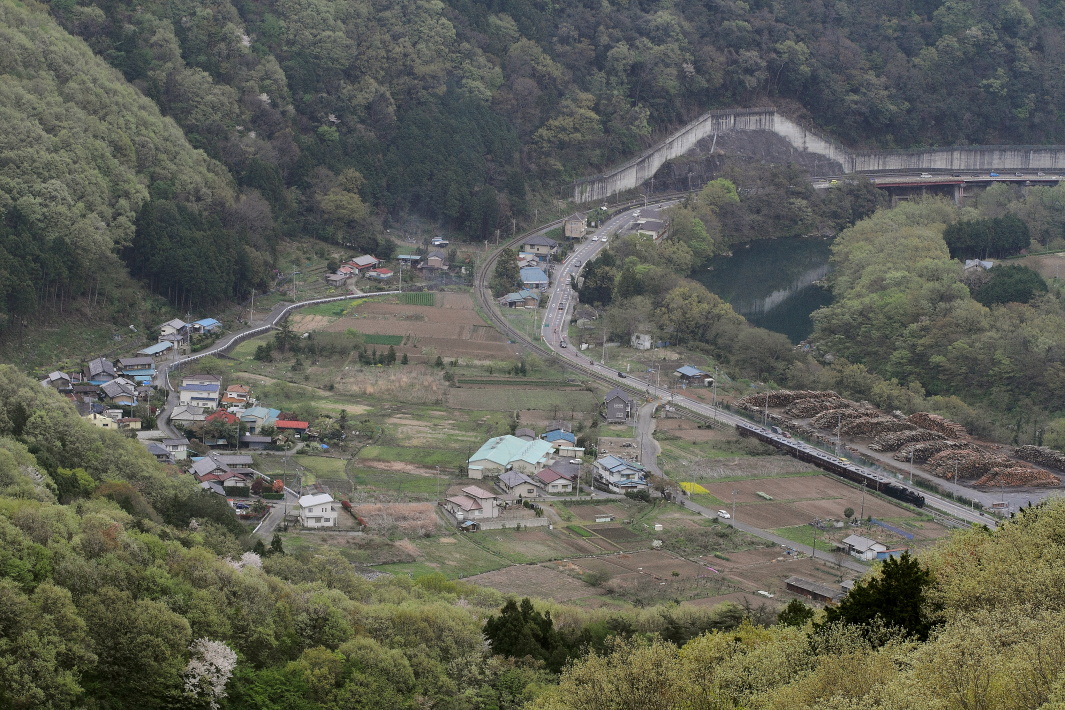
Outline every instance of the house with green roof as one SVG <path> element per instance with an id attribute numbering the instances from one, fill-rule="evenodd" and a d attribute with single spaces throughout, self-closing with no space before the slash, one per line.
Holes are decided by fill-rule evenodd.
<path id="1" fill-rule="evenodd" d="M 554 461 L 554 448 L 550 443 L 543 440 L 528 441 L 511 435 L 490 438 L 468 461 L 468 473 L 470 478 L 482 479 L 486 476 L 497 476 L 509 470 L 514 470 L 529 475 L 533 475 Z"/>

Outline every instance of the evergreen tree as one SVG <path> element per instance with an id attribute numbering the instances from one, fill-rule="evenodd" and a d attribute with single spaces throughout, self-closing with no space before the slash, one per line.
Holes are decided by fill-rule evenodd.
<path id="1" fill-rule="evenodd" d="M 551 671 L 559 672 L 568 658 L 568 650 L 562 638 L 554 628 L 550 613 L 535 611 L 530 598 L 523 598 L 520 605 L 512 599 L 505 604 L 499 616 L 492 616 L 485 622 L 484 633 L 494 653 L 512 658 L 530 657 L 544 662 Z"/>
<path id="2" fill-rule="evenodd" d="M 285 554 L 282 541 L 279 534 L 275 532 L 272 538 L 270 545 L 269 554 L 276 554 L 281 555 Z"/>
<path id="3" fill-rule="evenodd" d="M 778 624 L 786 626 L 801 627 L 814 617 L 814 610 L 799 600 L 793 599 L 789 603 L 778 615 L 777 620 Z"/>
<path id="4" fill-rule="evenodd" d="M 517 264 L 517 255 L 511 248 L 504 248 L 500 253 L 494 273 L 489 286 L 496 297 L 504 295 L 517 287 L 520 279 L 520 274 Z"/>
<path id="5" fill-rule="evenodd" d="M 927 640 L 930 632 L 936 624 L 935 617 L 936 608 L 928 598 L 928 593 L 933 583 L 932 574 L 915 559 L 905 552 L 902 556 L 886 559 L 879 575 L 859 582 L 838 606 L 826 608 L 825 626 L 838 621 L 847 624 L 869 626 L 879 619 L 887 626 L 897 628 L 922 641 Z"/>
<path id="6" fill-rule="evenodd" d="M 394 346 L 390 345 L 388 350 L 384 358 L 384 364 L 388 366 L 392 366 L 396 363 L 397 357 L 396 352 Z"/>

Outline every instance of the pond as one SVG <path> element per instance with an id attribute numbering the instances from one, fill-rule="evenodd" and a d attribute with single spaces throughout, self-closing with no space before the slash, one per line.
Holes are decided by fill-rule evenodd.
<path id="1" fill-rule="evenodd" d="M 832 302 L 830 291 L 818 284 L 829 272 L 830 240 L 818 238 L 763 239 L 734 246 L 733 256 L 717 256 L 708 265 L 691 276 L 731 305 L 741 315 L 754 325 L 784 334 L 795 344 L 810 336 L 813 328 L 810 313 Z"/>

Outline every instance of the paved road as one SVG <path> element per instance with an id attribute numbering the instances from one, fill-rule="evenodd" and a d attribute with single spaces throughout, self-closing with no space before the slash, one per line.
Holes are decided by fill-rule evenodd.
<path id="1" fill-rule="evenodd" d="M 734 528 L 774 543 L 796 550 L 812 557 L 844 567 L 852 571 L 863 574 L 869 570 L 869 566 L 863 564 L 849 555 L 838 555 L 797 543 L 759 528 L 744 523 L 735 519 L 721 521 L 730 525 Z M 683 499 L 681 504 L 685 507 L 710 518 L 717 518 L 717 512 L 699 505 L 687 499 Z"/>
<path id="2" fill-rule="evenodd" d="M 644 394 L 649 399 L 655 398 L 670 402 L 674 407 L 713 419 L 725 425 L 732 426 L 744 419 L 732 413 L 683 396 L 644 380 L 611 369 L 569 346 L 565 339 L 569 309 L 575 305 L 576 297 L 570 286 L 570 275 L 576 275 L 608 244 L 608 240 L 627 224 L 631 223 L 642 208 L 634 208 L 617 215 L 597 229 L 556 268 L 539 341 L 562 359 L 563 363 L 571 369 L 588 374 L 593 374 L 601 381 L 610 382 Z M 926 500 L 926 506 L 965 521 L 996 528 L 995 518 L 925 491 L 921 491 Z M 667 208 L 672 203 L 663 203 L 660 208 Z M 511 331 L 519 340 L 522 334 Z"/>
<path id="3" fill-rule="evenodd" d="M 639 407 L 637 414 L 637 429 L 638 445 L 640 450 L 641 462 L 652 474 L 664 476 L 657 463 L 657 457 L 661 452 L 660 446 L 653 436 L 656 422 L 653 416 L 655 409 L 659 404 L 658 402 L 649 402 Z"/>

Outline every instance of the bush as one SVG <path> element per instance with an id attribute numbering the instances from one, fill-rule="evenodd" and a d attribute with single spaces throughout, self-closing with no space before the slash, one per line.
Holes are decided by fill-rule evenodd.
<path id="1" fill-rule="evenodd" d="M 624 495 L 627 498 L 647 503 L 651 503 L 651 498 L 650 493 L 646 490 L 640 490 L 638 491 L 626 491 Z"/>

